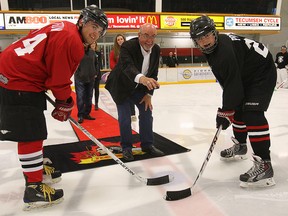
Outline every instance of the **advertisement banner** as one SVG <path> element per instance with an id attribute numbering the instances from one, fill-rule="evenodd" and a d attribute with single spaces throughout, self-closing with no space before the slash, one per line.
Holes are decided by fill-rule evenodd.
<path id="1" fill-rule="evenodd" d="M 195 19 L 201 15 L 198 15 L 175 15 L 160 15 L 161 27 L 161 29 L 176 29 L 189 30 L 190 26 L 191 20 Z M 214 20 L 215 26 L 216 24 L 216 29 L 220 30 L 224 30 L 224 16 L 209 16 Z"/>
<path id="2" fill-rule="evenodd" d="M 119 29 L 123 28 L 128 29 L 138 29 L 141 25 L 146 23 L 150 23 L 154 25 L 158 28 L 160 28 L 160 20 L 159 15 L 141 14 L 142 15 L 132 14 L 107 14 L 108 21 L 109 25 L 108 29 Z"/>
<path id="3" fill-rule="evenodd" d="M 5 29 L 4 22 L 4 14 L 2 13 L 0 13 L 0 30 L 4 30 Z"/>
<path id="4" fill-rule="evenodd" d="M 281 23 L 281 19 L 277 17 L 239 17 L 229 16 L 225 16 L 225 30 L 279 30 L 280 32 Z"/>
<path id="5" fill-rule="evenodd" d="M 6 29 L 22 30 L 37 29 L 49 24 L 56 22 L 66 20 L 64 21 L 69 21 L 76 24 L 79 16 L 78 14 L 29 14 L 5 13 L 5 23 Z M 142 24 L 146 23 L 150 23 L 154 25 L 158 28 L 160 28 L 160 19 L 159 15 L 141 14 L 142 15 L 136 14 L 107 14 L 108 22 L 109 24 L 108 29 L 138 29 Z"/>
<path id="6" fill-rule="evenodd" d="M 209 67 L 191 67 L 187 68 L 183 67 L 185 68 L 177 68 L 178 70 L 178 81 L 196 80 L 214 80 L 216 79 L 212 72 L 211 68 Z"/>
<path id="7" fill-rule="evenodd" d="M 136 14 L 132 13 L 118 14 L 112 13 L 114 14 L 107 14 L 109 25 L 108 29 L 138 29 L 142 24 L 147 23 L 154 24 L 157 28 L 165 30 L 189 30 L 191 21 L 201 15 L 181 15 L 165 14 L 161 15 L 155 14 Z M 6 29 L 9 30 L 22 30 L 39 29 L 46 25 L 56 22 L 65 20 L 76 24 L 79 14 L 49 14 L 17 13 L 4 13 L 4 20 L 3 18 L 3 14 L 0 14 L 0 30 Z M 249 17 L 227 16 L 216 16 L 209 16 L 214 20 L 217 30 L 280 30 L 281 20 L 279 17 L 261 17 L 259 16 L 255 17 L 247 16 Z"/>
<path id="8" fill-rule="evenodd" d="M 17 29 L 21 30 L 38 29 L 46 25 L 60 21 L 69 21 L 76 24 L 76 23 L 78 19 L 79 15 L 74 14 L 27 14 L 5 13 L 5 25 L 6 29 Z"/>

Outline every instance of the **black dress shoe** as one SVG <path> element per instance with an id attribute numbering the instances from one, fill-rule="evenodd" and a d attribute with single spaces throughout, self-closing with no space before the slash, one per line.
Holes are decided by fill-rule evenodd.
<path id="1" fill-rule="evenodd" d="M 122 151 L 123 159 L 127 161 L 133 161 L 134 159 L 133 152 L 132 154 L 132 149 L 126 149 Z"/>
<path id="2" fill-rule="evenodd" d="M 142 152 L 145 152 L 154 156 L 164 156 L 165 154 L 165 153 L 155 147 L 154 145 L 150 145 L 150 146 L 142 148 Z"/>
<path id="3" fill-rule="evenodd" d="M 79 125 L 80 124 L 83 123 L 83 117 L 79 117 L 78 120 Z"/>
<path id="4" fill-rule="evenodd" d="M 96 110 L 100 109 L 99 108 L 97 104 L 95 105 L 94 106 L 95 111 Z"/>
<path id="5" fill-rule="evenodd" d="M 95 120 L 96 118 L 89 116 L 91 115 L 87 115 L 83 117 L 84 119 L 91 120 Z"/>

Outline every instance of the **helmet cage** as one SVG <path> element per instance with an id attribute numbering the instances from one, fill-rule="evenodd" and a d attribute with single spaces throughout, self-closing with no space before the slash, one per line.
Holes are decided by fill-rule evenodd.
<path id="1" fill-rule="evenodd" d="M 199 44 L 197 42 L 197 38 L 193 39 L 192 39 L 196 47 L 200 49 L 201 51 L 202 52 L 206 54 L 208 54 L 212 53 L 217 46 L 218 44 L 218 32 L 215 30 L 214 30 L 210 32 L 214 35 L 215 39 L 215 43 L 211 46 L 206 48 L 199 46 Z M 202 37 L 201 35 L 199 38 Z M 209 34 L 208 32 L 207 34 Z"/>
<path id="2" fill-rule="evenodd" d="M 212 53 L 218 44 L 218 33 L 215 27 L 214 21 L 207 16 L 202 15 L 204 16 L 199 17 L 194 20 L 191 21 L 190 28 L 190 35 L 196 47 L 200 49 L 203 53 L 208 54 Z M 211 46 L 207 48 L 200 47 L 197 42 L 197 39 L 200 39 L 201 37 L 206 35 L 208 34 L 211 33 L 214 35 L 215 39 L 215 43 Z"/>

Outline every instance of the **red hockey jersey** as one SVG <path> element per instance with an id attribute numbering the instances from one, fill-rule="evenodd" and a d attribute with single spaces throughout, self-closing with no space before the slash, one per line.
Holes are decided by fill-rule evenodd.
<path id="1" fill-rule="evenodd" d="M 65 100 L 71 95 L 71 78 L 84 55 L 84 48 L 80 34 L 76 25 L 66 21 L 64 21 L 48 25 L 38 30 L 31 31 L 27 36 L 15 42 L 5 49 L 0 56 L 0 86 L 12 90 L 18 90 L 35 92 L 39 92 L 47 90 L 51 90 L 54 96 L 60 100 Z"/>

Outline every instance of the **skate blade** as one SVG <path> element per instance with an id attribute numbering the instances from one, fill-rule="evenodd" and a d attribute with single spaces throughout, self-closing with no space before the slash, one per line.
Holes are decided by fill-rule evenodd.
<path id="1" fill-rule="evenodd" d="M 221 162 L 222 161 L 229 161 L 227 162 L 231 161 L 235 161 L 246 160 L 248 157 L 245 155 L 236 155 L 228 158 L 222 157 L 220 157 Z"/>
<path id="2" fill-rule="evenodd" d="M 242 182 L 241 180 L 240 185 L 240 187 L 245 188 L 256 188 L 267 187 L 274 186 L 276 184 L 273 178 L 274 177 L 265 179 L 255 182 Z"/>
<path id="3" fill-rule="evenodd" d="M 49 184 L 54 184 L 59 182 L 63 179 L 60 177 L 52 179 L 52 177 L 48 175 L 43 175 L 43 178 L 42 183 Z"/>
<path id="4" fill-rule="evenodd" d="M 23 209 L 23 211 L 28 211 L 38 209 L 50 207 L 60 203 L 65 199 L 62 197 L 54 201 L 50 202 L 37 202 L 25 203 Z"/>

